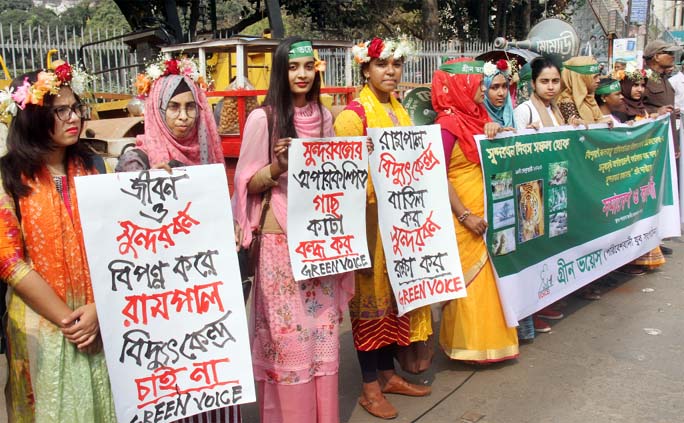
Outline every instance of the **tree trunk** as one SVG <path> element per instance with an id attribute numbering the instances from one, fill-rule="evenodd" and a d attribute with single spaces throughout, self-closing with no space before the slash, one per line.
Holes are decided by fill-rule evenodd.
<path id="1" fill-rule="evenodd" d="M 163 0 L 163 14 L 167 24 L 172 30 L 174 32 L 175 42 L 179 43 L 185 41 L 184 36 L 177 9 L 175 0 Z"/>
<path id="2" fill-rule="evenodd" d="M 422 20 L 424 32 L 424 39 L 431 41 L 439 41 L 439 27 L 440 29 L 437 0 L 422 0 Z"/>
<path id="3" fill-rule="evenodd" d="M 284 38 L 284 28 L 279 0 L 266 0 L 266 7 L 268 14 L 269 24 L 271 28 L 272 36 L 275 38 Z"/>
<path id="4" fill-rule="evenodd" d="M 530 31 L 531 27 L 531 22 L 532 4 L 531 0 L 522 0 L 522 5 L 521 28 L 521 35 L 522 39 L 525 39 Z"/>
<path id="5" fill-rule="evenodd" d="M 506 37 L 507 29 L 507 17 L 509 12 L 508 1 L 504 0 L 497 0 L 497 9 L 495 27 L 495 37 Z"/>
<path id="6" fill-rule="evenodd" d="M 489 15 L 490 11 L 489 2 L 488 0 L 479 2 L 478 14 L 479 32 L 480 40 L 484 42 L 488 42 L 490 37 L 489 30 Z"/>

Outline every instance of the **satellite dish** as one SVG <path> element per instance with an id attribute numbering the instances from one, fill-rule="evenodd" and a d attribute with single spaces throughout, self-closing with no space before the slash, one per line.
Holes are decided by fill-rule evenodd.
<path id="1" fill-rule="evenodd" d="M 434 123 L 437 114 L 433 109 L 431 99 L 431 89 L 427 87 L 417 87 L 407 92 L 402 103 L 403 106 L 409 114 L 414 125 L 428 125 Z"/>

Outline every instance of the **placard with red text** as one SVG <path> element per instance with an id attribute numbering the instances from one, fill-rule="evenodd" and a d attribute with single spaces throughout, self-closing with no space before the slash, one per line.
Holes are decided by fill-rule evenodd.
<path id="1" fill-rule="evenodd" d="M 366 187 L 368 180 L 368 155 L 365 137 L 336 137 L 319 139 L 293 139 L 289 148 L 288 165 L 288 243 L 293 272 L 296 281 L 342 273 L 370 267 L 366 237 Z"/>
<path id="2" fill-rule="evenodd" d="M 78 202 L 100 326 L 118 420 L 123 422 L 172 421 L 216 408 L 254 401 L 255 397 L 246 317 L 236 252 L 228 188 L 223 165 L 207 165 L 174 169 L 172 174 L 159 170 L 99 175 L 76 178 Z"/>
<path id="3" fill-rule="evenodd" d="M 388 273 L 396 299 L 399 315 L 422 306 L 466 296 L 466 290 L 460 262 L 448 192 L 443 149 L 439 125 L 412 127 L 368 128 L 368 135 L 373 138 L 374 150 L 369 159 L 371 174 L 377 199 L 379 224 Z"/>

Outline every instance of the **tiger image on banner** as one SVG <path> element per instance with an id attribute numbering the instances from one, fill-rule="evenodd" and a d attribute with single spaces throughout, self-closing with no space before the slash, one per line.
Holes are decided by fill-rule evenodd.
<path id="1" fill-rule="evenodd" d="M 519 212 L 518 227 L 518 239 L 520 243 L 528 241 L 544 235 L 544 212 L 543 189 L 543 181 L 540 179 L 523 183 L 516 186 Z"/>

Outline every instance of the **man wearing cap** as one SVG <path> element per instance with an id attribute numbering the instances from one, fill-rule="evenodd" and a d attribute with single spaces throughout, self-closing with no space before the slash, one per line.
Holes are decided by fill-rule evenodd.
<path id="1" fill-rule="evenodd" d="M 678 147 L 679 149 L 678 132 L 675 124 L 679 109 L 675 109 L 675 91 L 668 79 L 674 68 L 674 53 L 680 51 L 682 47 L 667 43 L 662 40 L 659 39 L 649 42 L 644 49 L 643 55 L 645 62 L 645 68 L 649 68 L 656 73 L 659 77 L 655 78 L 649 78 L 645 88 L 643 104 L 644 104 L 648 113 L 655 113 L 672 112 L 670 116 L 671 120 L 671 126 L 676 155 L 679 155 Z M 661 245 L 661 251 L 666 255 L 672 254 L 672 249 Z"/>
<path id="2" fill-rule="evenodd" d="M 674 101 L 675 93 L 673 88 L 668 79 L 674 68 L 674 53 L 681 50 L 681 47 L 667 43 L 663 40 L 657 39 L 647 44 L 644 50 L 643 56 L 645 61 L 645 67 L 649 68 L 661 77 L 657 78 L 649 78 L 644 94 L 644 104 L 649 113 L 655 113 L 662 112 L 661 108 L 666 107 L 671 112 L 674 108 Z"/>

